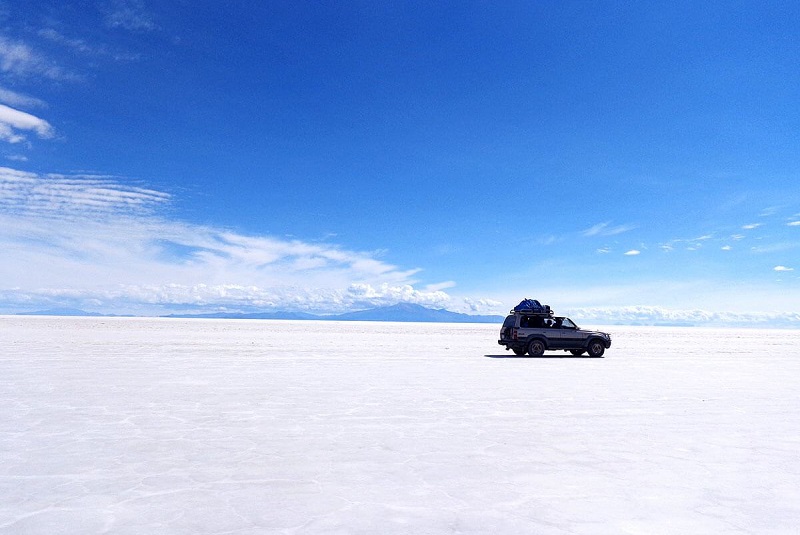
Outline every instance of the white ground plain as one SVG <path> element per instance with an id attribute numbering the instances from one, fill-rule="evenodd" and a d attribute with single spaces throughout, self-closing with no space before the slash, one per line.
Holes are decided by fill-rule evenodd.
<path id="1" fill-rule="evenodd" d="M 497 345 L 498 325 L 93 318 L 0 317 L 0 533 L 72 534 L 429 533 L 653 534 L 800 533 L 800 331 L 609 327 L 614 344 L 602 359 L 576 358 L 561 352 L 540 358 L 519 358 Z"/>

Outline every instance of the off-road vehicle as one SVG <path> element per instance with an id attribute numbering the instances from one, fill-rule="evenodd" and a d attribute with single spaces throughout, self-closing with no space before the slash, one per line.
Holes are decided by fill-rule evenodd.
<path id="1" fill-rule="evenodd" d="M 538 357 L 548 350 L 565 350 L 577 356 L 587 353 L 592 357 L 599 357 L 603 355 L 605 350 L 611 346 L 611 338 L 608 333 L 580 329 L 573 321 L 566 317 L 553 316 L 551 312 L 522 312 L 512 310 L 512 313 L 507 316 L 502 326 L 498 343 L 513 351 L 518 355 L 528 354 L 532 357 Z"/>

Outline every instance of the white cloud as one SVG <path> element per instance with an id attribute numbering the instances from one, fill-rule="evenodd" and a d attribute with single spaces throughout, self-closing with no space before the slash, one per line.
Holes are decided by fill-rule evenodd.
<path id="1" fill-rule="evenodd" d="M 632 250 L 630 250 L 624 253 L 625 256 L 633 256 L 640 255 L 641 253 L 641 251 L 634 249 Z"/>
<path id="2" fill-rule="evenodd" d="M 46 121 L 28 113 L 0 104 L 0 139 L 12 143 L 19 143 L 26 140 L 25 136 L 19 132 L 30 131 L 34 133 L 39 137 L 45 139 L 54 137 L 54 131 L 51 125 Z"/>
<path id="3" fill-rule="evenodd" d="M 122 184 L 113 177 L 94 175 L 77 175 L 69 176 L 56 174 L 40 175 L 0 166 L 0 208 L 13 213 L 55 217 L 65 219 L 76 216 L 99 215 L 115 216 L 134 210 L 142 210 L 170 201 L 170 195 L 150 189 Z"/>
<path id="4" fill-rule="evenodd" d="M 751 224 L 743 225 L 741 228 L 745 230 L 752 230 L 760 227 L 764 225 L 761 223 L 753 223 Z"/>
<path id="5" fill-rule="evenodd" d="M 132 31 L 149 31 L 157 29 L 156 25 L 151 14 L 146 9 L 142 1 L 138 0 L 111 0 L 103 7 L 106 25 L 113 28 L 121 28 Z"/>
<path id="6" fill-rule="evenodd" d="M 657 304 L 665 310 L 676 311 L 676 322 L 680 322 L 682 312 L 690 309 L 707 310 L 711 313 L 752 313 L 760 316 L 766 313 L 792 313 L 800 317 L 795 289 L 800 282 L 784 275 L 785 280 L 776 281 L 777 277 L 746 282 L 738 278 L 726 279 L 720 274 L 713 273 L 705 278 L 696 278 L 688 273 L 680 277 L 655 278 L 655 274 L 644 278 L 631 273 L 622 280 L 605 284 L 599 280 L 572 280 L 562 283 L 547 284 L 543 281 L 538 281 L 533 292 L 527 284 L 507 288 L 500 296 L 508 306 L 516 305 L 522 296 L 532 297 L 552 306 L 557 314 L 570 316 L 581 325 L 588 322 L 582 311 L 589 307 L 596 311 L 612 310 L 645 304 Z M 606 317 L 601 311 L 592 316 L 591 322 L 608 324 L 617 322 L 616 316 L 610 314 Z M 627 322 L 619 318 L 620 323 Z"/>
<path id="7" fill-rule="evenodd" d="M 773 207 L 768 207 L 763 209 L 759 215 L 762 217 L 767 217 L 775 215 L 778 211 L 779 207 L 775 206 Z"/>
<path id="8" fill-rule="evenodd" d="M 750 249 L 752 252 L 760 254 L 767 254 L 792 250 L 800 247 L 800 243 L 796 242 L 777 242 L 772 244 L 755 246 Z"/>
<path id="9" fill-rule="evenodd" d="M 721 250 L 728 251 L 732 250 L 732 247 L 730 245 L 726 245 L 721 247 Z"/>
<path id="10" fill-rule="evenodd" d="M 374 253 L 347 250 L 336 245 L 239 234 L 228 230 L 167 219 L 161 214 L 172 198 L 168 193 L 126 184 L 114 177 L 41 175 L 0 167 L 0 301 L 20 307 L 77 306 L 116 312 L 146 313 L 200 307 L 221 307 L 245 310 L 284 309 L 332 312 L 404 301 L 431 306 L 444 306 L 451 298 L 442 290 L 451 283 L 434 284 L 421 290 L 414 288 L 417 269 L 403 269 L 377 258 Z"/>
<path id="11" fill-rule="evenodd" d="M 342 309 L 388 305 L 400 302 L 407 302 L 435 308 L 441 308 L 448 304 L 451 296 L 441 291 L 424 291 L 416 290 L 411 284 L 394 285 L 385 283 L 375 286 L 363 283 L 354 283 L 349 286 L 346 291 L 341 293 L 341 299 L 338 303 Z"/>
<path id="12" fill-rule="evenodd" d="M 787 222 L 787 226 L 793 226 L 791 227 L 800 226 L 800 220 L 796 221 L 792 221 L 788 223 Z"/>
<path id="13" fill-rule="evenodd" d="M 493 314 L 499 311 L 504 313 L 503 303 L 500 301 L 492 299 L 481 299 L 463 298 L 463 302 L 466 308 L 465 310 L 469 313 L 482 314 Z"/>
<path id="14" fill-rule="evenodd" d="M 631 306 L 577 308 L 569 311 L 570 316 L 581 324 L 588 323 L 597 323 L 605 325 L 622 324 L 667 325 L 769 327 L 797 328 L 800 324 L 800 313 L 792 312 L 716 312 L 700 309 L 673 309 L 656 306 Z"/>
<path id="15" fill-rule="evenodd" d="M 623 225 L 611 226 L 611 222 L 603 222 L 595 225 L 590 228 L 583 231 L 582 235 L 586 237 L 599 236 L 610 236 L 624 233 L 634 229 L 635 227 L 631 225 Z"/>
<path id="16" fill-rule="evenodd" d="M 788 267 L 781 265 L 779 265 L 774 267 L 774 271 L 779 272 L 789 272 L 794 271 L 794 268 Z"/>
<path id="17" fill-rule="evenodd" d="M 36 35 L 66 49 L 71 55 L 78 54 L 85 56 L 95 58 L 108 58 L 118 61 L 135 61 L 141 58 L 141 54 L 127 52 L 117 49 L 112 48 L 103 44 L 98 44 L 81 39 L 69 37 L 52 28 L 46 28 L 38 31 Z"/>
<path id="18" fill-rule="evenodd" d="M 42 100 L 19 93 L 0 87 L 0 103 L 4 103 L 12 107 L 25 108 L 46 108 L 47 104 Z"/>
<path id="19" fill-rule="evenodd" d="M 35 51 L 28 45 L 22 42 L 12 41 L 0 35 L 0 72 L 19 77 L 36 76 L 58 81 L 77 80 L 79 77 L 66 71 L 62 68 Z"/>
<path id="20" fill-rule="evenodd" d="M 437 291 L 455 287 L 457 284 L 453 281 L 444 281 L 444 282 L 433 284 L 429 284 L 425 286 L 425 290 L 430 292 L 431 291 Z"/>
<path id="21" fill-rule="evenodd" d="M 95 49 L 82 39 L 69 38 L 52 28 L 47 28 L 39 30 L 38 35 L 43 38 L 68 48 L 74 52 L 85 54 L 91 54 L 95 53 Z"/>

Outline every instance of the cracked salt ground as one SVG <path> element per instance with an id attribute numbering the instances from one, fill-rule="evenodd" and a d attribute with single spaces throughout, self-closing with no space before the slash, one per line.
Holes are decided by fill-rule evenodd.
<path id="1" fill-rule="evenodd" d="M 227 533 L 519 533 L 576 534 L 641 533 L 795 533 L 800 522 L 800 390 L 800 331 L 610 327 L 615 342 L 604 358 L 517 358 L 496 346 L 499 325 L 470 325 L 104 318 L 0 317 L 0 533 Z"/>

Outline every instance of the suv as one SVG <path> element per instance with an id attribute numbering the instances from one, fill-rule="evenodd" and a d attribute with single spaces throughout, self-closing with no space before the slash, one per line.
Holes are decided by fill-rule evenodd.
<path id="1" fill-rule="evenodd" d="M 600 357 L 611 344 L 611 336 L 607 333 L 580 329 L 576 324 L 566 317 L 555 317 L 548 313 L 529 313 L 512 311 L 506 318 L 502 326 L 498 343 L 513 351 L 520 356 L 526 353 L 533 357 L 540 357 L 547 350 L 563 350 L 571 352 L 574 356 L 579 356 L 586 352 L 592 357 Z"/>

